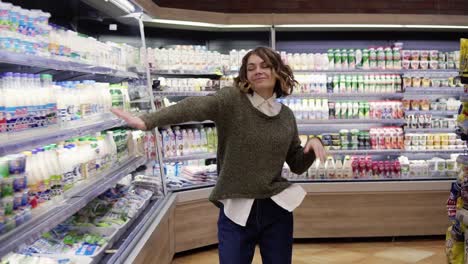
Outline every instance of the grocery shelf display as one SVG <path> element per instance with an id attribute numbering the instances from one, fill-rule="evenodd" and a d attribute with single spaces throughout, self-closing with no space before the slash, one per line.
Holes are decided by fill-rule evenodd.
<path id="1" fill-rule="evenodd" d="M 5 22 L 2 18 L 0 30 L 0 98 L 0 207 L 0 257 L 2 261 L 28 261 L 47 258 L 51 261 L 69 260 L 70 247 L 77 249 L 73 263 L 87 263 L 98 262 L 108 247 L 117 242 L 143 211 L 156 205 L 164 190 L 161 180 L 155 170 L 154 160 L 158 160 L 155 138 L 151 132 L 123 129 L 127 125 L 111 113 L 110 108 L 117 108 L 137 114 L 145 113 L 155 108 L 147 80 L 136 69 L 141 69 L 142 64 L 138 47 L 108 41 L 104 42 L 47 22 L 52 15 L 37 9 L 29 10 L 0 1 L 0 13 L 11 14 Z M 111 226 L 94 226 L 82 227 L 87 223 L 71 220 L 83 211 L 92 210 L 96 202 L 100 204 L 117 192 L 124 195 L 113 197 L 125 212 L 112 208 L 102 217 Z M 60 250 L 56 244 L 64 246 Z M 135 175 L 138 170 L 141 175 Z"/>
<path id="2" fill-rule="evenodd" d="M 283 60 L 291 66 L 299 83 L 291 96 L 277 100 L 286 105 L 295 113 L 300 137 L 319 134 L 327 147 L 329 155 L 360 155 L 384 158 L 380 161 L 406 156 L 412 161 L 434 157 L 448 158 L 452 155 L 463 153 L 465 146 L 455 135 L 455 118 L 460 102 L 455 99 L 462 95 L 461 84 L 457 78 L 457 51 L 404 49 L 404 43 L 397 43 L 394 48 L 346 49 L 333 49 L 325 48 L 326 53 L 294 53 L 280 52 Z M 232 50 L 226 59 L 220 61 L 229 64 L 222 67 L 228 78 L 222 77 L 219 85 L 217 80 L 200 78 L 158 79 L 160 83 L 154 95 L 164 99 L 162 106 L 172 105 L 185 96 L 204 96 L 214 93 L 225 85 L 232 85 L 232 78 L 237 75 L 240 60 L 247 50 Z M 217 157 L 213 154 L 209 156 L 197 155 L 165 157 L 165 163 L 172 162 L 170 171 L 178 171 L 184 167 L 184 162 L 190 159 L 207 159 Z M 382 130 L 382 143 L 392 139 L 393 133 L 400 135 L 397 145 L 390 147 L 371 143 L 371 133 Z M 391 177 L 386 180 L 444 180 L 453 179 L 453 175 L 438 177 L 431 175 L 412 177 Z M 347 141 L 333 142 L 324 140 L 325 133 L 339 136 L 342 131 L 349 133 Z M 318 178 L 313 181 L 340 181 L 344 179 L 328 179 Z M 358 135 L 368 139 L 368 143 L 357 141 Z M 351 128 L 357 128 L 356 134 L 350 133 Z M 186 125 L 208 124 L 193 122 Z M 379 180 L 371 177 L 366 181 Z M 305 182 L 312 179 L 300 179 Z M 346 180 L 361 180 L 350 178 Z"/>
<path id="3" fill-rule="evenodd" d="M 56 261 L 68 258 L 77 263 L 139 263 L 151 260 L 156 251 L 181 251 L 216 243 L 216 236 L 205 230 L 199 234 L 215 237 L 201 241 L 184 233 L 198 230 L 211 223 L 204 218 L 211 215 L 213 207 L 206 199 L 216 183 L 218 175 L 216 165 L 217 133 L 214 121 L 187 122 L 159 128 L 147 133 L 120 128 L 126 125 L 108 111 L 114 106 L 137 115 L 169 106 L 188 96 L 209 96 L 226 86 L 232 86 L 242 58 L 249 48 L 269 40 L 219 41 L 208 32 L 195 32 L 204 40 L 196 41 L 185 36 L 179 39 L 147 29 L 147 43 L 138 36 L 138 47 L 115 43 L 132 39 L 123 32 L 122 39 L 107 32 L 96 33 L 97 39 L 48 23 L 49 13 L 24 9 L 20 12 L 41 18 L 33 25 L 34 37 L 21 30 L 19 24 L 9 28 L 0 27 L 1 96 L 10 100 L 0 100 L 0 113 L 6 113 L 0 120 L 0 174 L 1 178 L 0 229 L 0 257 L 35 260 L 37 256 L 48 257 Z M 437 203 L 430 195 L 444 190 L 453 182 L 461 168 L 456 161 L 466 150 L 466 145 L 455 131 L 457 125 L 468 124 L 462 117 L 454 118 L 464 101 L 462 85 L 457 78 L 459 53 L 453 45 L 422 43 L 411 40 L 395 43 L 377 40 L 359 41 L 336 40 L 310 45 L 306 42 L 283 43 L 279 33 L 276 42 L 280 56 L 291 66 L 298 83 L 291 96 L 278 99 L 294 111 L 300 138 L 305 143 L 310 136 L 319 136 L 330 154 L 325 163 L 316 162 L 302 175 L 295 175 L 285 165 L 281 176 L 304 186 L 314 204 L 304 203 L 308 211 L 327 199 L 327 204 L 319 205 L 333 213 L 355 207 L 347 203 L 354 194 L 358 201 L 373 202 L 371 194 L 379 196 L 377 201 L 391 201 L 403 208 L 394 215 L 399 222 L 401 215 L 414 216 L 404 204 L 412 202 L 411 198 L 427 191 L 428 205 Z M 337 232 L 344 236 L 390 236 L 432 234 L 425 225 L 428 221 L 417 221 L 424 232 L 407 230 L 385 233 L 357 233 Z M 55 158 L 51 153 L 71 154 L 64 159 L 43 162 L 56 169 L 49 171 L 38 165 L 38 157 Z M 4 165 L 26 159 L 24 175 L 16 171 L 6 173 Z M 317 223 L 304 222 L 318 217 L 299 217 L 299 228 L 313 230 Z M 312 234 L 299 230 L 298 237 L 331 237 L 337 234 Z M 339 197 L 344 205 L 328 205 L 330 194 Z M 81 170 L 84 177 L 77 179 L 72 171 Z M 9 48 L 6 39 L 22 44 Z M 380 205 L 367 207 L 373 215 Z M 0 12 L 11 5 L 0 2 Z M 201 218 L 183 215 L 195 211 Z M 9 112 L 18 119 L 18 123 L 5 115 Z M 151 253 L 140 253 L 151 244 Z M 106 145 L 112 136 L 115 144 Z M 157 262 L 169 263 L 160 257 Z M 196 239 L 192 244 L 184 242 Z"/>

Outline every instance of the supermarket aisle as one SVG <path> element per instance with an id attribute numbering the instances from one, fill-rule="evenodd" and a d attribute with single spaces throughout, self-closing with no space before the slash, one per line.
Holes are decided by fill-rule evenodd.
<path id="1" fill-rule="evenodd" d="M 444 252 L 445 240 L 442 238 L 418 239 L 410 241 L 384 242 L 350 242 L 340 243 L 336 242 L 328 243 L 297 243 L 294 245 L 293 258 L 293 264 L 342 264 L 346 263 L 359 264 L 439 264 L 447 263 Z M 176 257 L 171 264 L 196 264 L 200 263 L 209 264 L 218 264 L 217 248 L 216 248 Z M 257 248 L 253 264 L 261 264 L 260 253 Z"/>

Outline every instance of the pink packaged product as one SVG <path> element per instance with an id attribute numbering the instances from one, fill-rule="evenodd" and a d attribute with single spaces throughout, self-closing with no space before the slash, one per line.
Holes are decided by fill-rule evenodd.
<path id="1" fill-rule="evenodd" d="M 420 60 L 423 61 L 427 61 L 429 58 L 430 52 L 427 50 L 421 50 L 420 53 Z"/>
<path id="2" fill-rule="evenodd" d="M 411 59 L 414 60 L 419 60 L 420 52 L 419 50 L 412 50 L 410 51 L 411 53 Z"/>
<path id="3" fill-rule="evenodd" d="M 438 55 L 438 50 L 430 50 L 429 53 L 430 53 L 429 58 L 430 56 L 430 60 L 435 60 L 437 61 L 439 56 Z"/>
<path id="4" fill-rule="evenodd" d="M 427 70 L 429 66 L 429 61 L 425 60 L 421 60 L 420 63 L 420 68 L 424 70 Z"/>
<path id="5" fill-rule="evenodd" d="M 410 60 L 403 60 L 402 63 L 402 68 L 406 70 L 410 69 Z"/>
<path id="6" fill-rule="evenodd" d="M 432 69 L 438 69 L 438 64 L 439 64 L 437 60 L 433 60 L 429 61 L 429 68 Z"/>
<path id="7" fill-rule="evenodd" d="M 419 60 L 413 60 L 410 62 L 411 68 L 412 69 L 419 69 Z"/>
<path id="8" fill-rule="evenodd" d="M 402 53 L 402 59 L 405 60 L 410 60 L 411 58 L 411 51 L 409 50 L 402 50 L 401 55 Z"/>

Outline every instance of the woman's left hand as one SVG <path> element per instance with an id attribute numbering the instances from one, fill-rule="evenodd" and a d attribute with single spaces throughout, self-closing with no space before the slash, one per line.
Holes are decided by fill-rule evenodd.
<path id="1" fill-rule="evenodd" d="M 316 158 L 319 158 L 321 162 L 325 162 L 327 155 L 326 151 L 321 141 L 317 138 L 313 138 L 309 140 L 304 148 L 304 153 L 308 153 L 312 150 L 314 151 Z"/>

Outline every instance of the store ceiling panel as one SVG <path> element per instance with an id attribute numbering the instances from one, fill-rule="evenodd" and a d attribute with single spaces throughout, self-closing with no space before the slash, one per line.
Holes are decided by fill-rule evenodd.
<path id="1" fill-rule="evenodd" d="M 468 15 L 468 5 L 466 0 L 394 0 L 390 1 L 386 0 L 358 1 L 340 0 L 290 0 L 286 1 L 272 0 L 258 0 L 254 1 L 242 0 L 237 1 L 219 0 L 200 0 L 196 1 L 190 0 L 153 0 L 154 3 L 161 7 L 206 11 L 226 13 L 340 13 L 395 14 L 435 14 L 458 15 Z"/>

